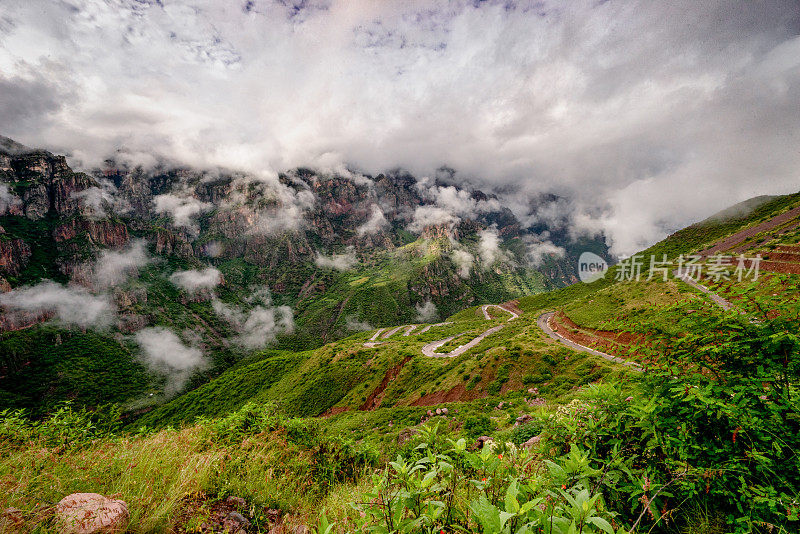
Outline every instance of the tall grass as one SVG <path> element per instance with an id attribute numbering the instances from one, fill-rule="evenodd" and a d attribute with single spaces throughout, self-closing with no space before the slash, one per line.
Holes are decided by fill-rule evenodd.
<path id="1" fill-rule="evenodd" d="M 226 419 L 202 422 L 192 427 L 177 430 L 170 428 L 146 435 L 83 434 L 79 437 L 67 440 L 58 439 L 56 426 L 51 419 L 43 423 L 26 423 L 15 414 L 6 413 L 0 424 L 0 509 L 17 508 L 23 523 L 17 524 L 7 517 L 0 521 L 0 532 L 47 531 L 53 527 L 52 508 L 64 496 L 77 492 L 93 492 L 124 500 L 130 509 L 130 532 L 169 532 L 177 515 L 188 521 L 185 504 L 192 496 L 203 494 L 222 499 L 229 495 L 237 495 L 247 500 L 256 519 L 262 509 L 273 508 L 301 516 L 313 514 L 317 504 L 335 484 L 354 482 L 364 467 L 375 459 L 371 454 L 341 442 L 322 442 L 312 422 L 284 419 L 265 408 L 249 405 Z"/>

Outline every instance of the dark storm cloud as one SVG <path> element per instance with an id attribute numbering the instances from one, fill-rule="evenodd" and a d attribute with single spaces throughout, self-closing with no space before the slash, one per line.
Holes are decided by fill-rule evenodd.
<path id="1" fill-rule="evenodd" d="M 0 122 L 3 126 L 3 134 L 8 136 L 21 135 L 28 135 L 41 129 L 46 123 L 48 117 L 60 109 L 63 97 L 51 84 L 39 79 L 27 79 L 19 77 L 5 77 L 0 74 Z"/>
<path id="2" fill-rule="evenodd" d="M 800 8 L 796 1 L 744 2 L 517 2 L 219 1 L 183 2 L 9 0 L 3 3 L 0 32 L 0 70 L 5 84 L 0 107 L 20 128 L 9 132 L 25 143 L 72 151 L 75 163 L 94 164 L 123 145 L 128 158 L 146 163 L 159 156 L 201 167 L 224 166 L 268 174 L 300 165 L 335 169 L 347 165 L 371 172 L 402 166 L 420 175 L 432 174 L 444 164 L 456 170 L 455 180 L 469 180 L 483 188 L 514 193 L 507 200 L 525 220 L 562 220 L 576 231 L 606 231 L 617 253 L 631 252 L 676 228 L 749 196 L 797 190 L 800 174 L 798 88 L 800 84 Z M 533 210 L 526 199 L 554 191 L 567 200 Z M 43 78 L 75 99 L 59 107 Z"/>

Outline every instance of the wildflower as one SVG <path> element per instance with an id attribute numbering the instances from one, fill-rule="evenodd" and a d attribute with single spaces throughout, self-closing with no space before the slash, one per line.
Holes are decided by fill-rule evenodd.
<path id="1" fill-rule="evenodd" d="M 498 457 L 501 461 L 503 457 L 503 455 L 501 454 L 499 454 Z"/>
<path id="2" fill-rule="evenodd" d="M 485 477 L 481 479 L 482 482 L 486 482 L 487 480 Z"/>
<path id="3" fill-rule="evenodd" d="M 567 488 L 567 487 L 564 483 L 562 486 L 562 490 L 566 490 Z"/>

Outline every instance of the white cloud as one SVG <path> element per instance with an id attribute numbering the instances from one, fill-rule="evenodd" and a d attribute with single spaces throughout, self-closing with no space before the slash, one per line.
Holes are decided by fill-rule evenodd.
<path id="1" fill-rule="evenodd" d="M 124 199 L 117 195 L 117 189 L 110 180 L 101 179 L 99 187 L 95 186 L 79 191 L 71 192 L 71 198 L 78 199 L 83 208 L 83 214 L 88 217 L 93 218 L 102 218 L 107 216 L 112 213 L 121 214 L 129 212 L 131 208 L 129 203 Z"/>
<path id="2" fill-rule="evenodd" d="M 430 300 L 428 300 L 423 303 L 417 304 L 415 306 L 417 313 L 415 320 L 418 322 L 423 322 L 427 323 L 432 322 L 436 320 L 438 316 L 438 310 L 435 304 Z"/>
<path id="3" fill-rule="evenodd" d="M 368 331 L 374 329 L 372 325 L 365 321 L 360 321 L 354 316 L 351 315 L 346 317 L 346 324 L 345 326 L 348 331 Z"/>
<path id="4" fill-rule="evenodd" d="M 13 193 L 10 189 L 6 183 L 0 183 L 0 214 L 6 213 L 10 208 L 18 206 L 22 204 L 21 199 Z"/>
<path id="5" fill-rule="evenodd" d="M 18 288 L 6 293 L 0 294 L 0 304 L 5 308 L 7 313 L 12 314 L 21 312 L 31 314 L 53 314 L 59 321 L 68 326 L 75 326 L 83 328 L 101 328 L 109 326 L 115 317 L 115 308 L 107 295 L 94 295 L 84 288 L 80 287 L 66 287 L 51 281 L 45 280 L 34 286 Z"/>
<path id="6" fill-rule="evenodd" d="M 129 247 L 124 251 L 104 250 L 98 256 L 93 267 L 93 277 L 94 285 L 99 288 L 108 288 L 125 282 L 128 278 L 137 274 L 139 269 L 151 261 L 147 253 L 145 241 L 140 239 L 131 242 Z"/>
<path id="7" fill-rule="evenodd" d="M 220 271 L 213 267 L 209 267 L 202 270 L 189 270 L 177 271 L 170 276 L 170 281 L 175 285 L 188 293 L 193 294 L 202 289 L 211 289 L 222 283 L 222 275 Z"/>
<path id="8" fill-rule="evenodd" d="M 74 2 L 6 0 L 0 46 L 0 121 L 20 142 L 72 153 L 72 161 L 91 166 L 111 155 L 149 164 L 161 156 L 185 165 L 274 172 L 299 166 L 332 168 L 349 165 L 371 174 L 402 166 L 420 177 L 446 164 L 484 190 L 498 190 L 524 217 L 528 199 L 547 191 L 572 199 L 576 218 L 609 233 L 619 253 L 649 243 L 672 230 L 753 195 L 796 191 L 800 154 L 796 149 L 800 126 L 800 41 L 797 0 L 737 3 L 685 0 L 670 2 L 525 1 L 381 2 L 326 1 L 297 3 L 257 1 L 243 5 L 209 0 Z M 424 210 L 418 220 L 444 221 L 460 215 L 437 203 L 438 211 Z M 274 217 L 261 226 L 275 232 Z"/>
<path id="9" fill-rule="evenodd" d="M 155 212 L 169 215 L 172 219 L 175 226 L 184 228 L 193 233 L 197 233 L 200 230 L 193 218 L 201 213 L 211 210 L 213 205 L 190 196 L 181 196 L 169 193 L 167 194 L 158 195 L 153 198 Z"/>
<path id="10" fill-rule="evenodd" d="M 451 227 L 463 219 L 474 219 L 482 214 L 499 211 L 502 207 L 497 199 L 474 199 L 469 191 L 451 186 L 429 186 L 429 179 L 423 179 L 416 185 L 423 198 L 434 203 L 417 207 L 408 229 L 413 232 L 420 232 L 426 227 L 436 225 L 446 225 Z"/>
<path id="11" fill-rule="evenodd" d="M 232 185 L 231 192 L 220 207 L 221 215 L 225 216 L 227 212 L 237 212 L 244 217 L 245 231 L 251 235 L 273 237 L 281 234 L 298 232 L 306 227 L 308 212 L 313 209 L 316 199 L 314 193 L 303 182 L 297 182 L 299 190 L 287 185 L 278 179 L 277 173 L 264 172 L 251 176 L 241 176 L 236 178 Z"/>
<path id="12" fill-rule="evenodd" d="M 195 347 L 186 345 L 175 333 L 165 327 L 151 327 L 140 330 L 134 334 L 134 340 L 141 348 L 145 362 L 151 370 L 166 375 L 168 380 L 165 392 L 169 395 L 177 393 L 183 386 L 193 372 L 206 366 L 208 362 L 200 349 Z"/>
<path id="13" fill-rule="evenodd" d="M 346 271 L 352 269 L 358 264 L 358 260 L 351 246 L 348 248 L 347 252 L 343 254 L 335 254 L 327 256 L 317 252 L 315 259 L 315 265 L 320 268 L 329 269 L 335 269 L 341 271 Z"/>
<path id="14" fill-rule="evenodd" d="M 474 262 L 474 256 L 468 251 L 461 249 L 453 249 L 450 256 L 452 260 L 456 265 L 458 269 L 458 273 L 461 278 L 465 279 L 469 278 L 471 269 Z"/>
<path id="15" fill-rule="evenodd" d="M 294 323 L 292 309 L 287 306 L 273 306 L 270 294 L 266 289 L 256 290 L 249 300 L 253 306 L 248 310 L 244 310 L 239 307 L 227 304 L 217 299 L 212 300 L 213 308 L 218 315 L 228 321 L 238 333 L 234 341 L 239 345 L 248 349 L 257 349 L 262 348 L 275 341 L 277 335 L 288 334 L 294 332 Z"/>
<path id="16" fill-rule="evenodd" d="M 378 205 L 372 205 L 371 210 L 371 214 L 367 221 L 357 228 L 357 235 L 360 236 L 375 234 L 390 226 L 381 209 Z"/>
<path id="17" fill-rule="evenodd" d="M 414 212 L 413 220 L 408 226 L 408 230 L 415 232 L 420 232 L 425 228 L 431 226 L 438 226 L 443 225 L 452 226 L 460 220 L 459 218 L 444 208 L 432 205 L 423 205 L 416 208 Z"/>
<path id="18" fill-rule="evenodd" d="M 529 239 L 527 245 L 526 255 L 529 262 L 534 266 L 539 266 L 545 257 L 549 256 L 554 257 L 563 257 L 565 253 L 565 249 L 556 245 L 549 241 L 536 241 Z"/>
<path id="19" fill-rule="evenodd" d="M 505 262 L 510 260 L 509 254 L 500 248 L 500 244 L 501 240 L 497 232 L 497 228 L 494 226 L 479 231 L 479 238 L 478 249 L 483 268 L 487 269 L 498 262 Z"/>

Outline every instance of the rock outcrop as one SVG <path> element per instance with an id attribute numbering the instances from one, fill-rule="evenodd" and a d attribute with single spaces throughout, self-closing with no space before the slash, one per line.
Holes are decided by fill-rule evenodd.
<path id="1" fill-rule="evenodd" d="M 7 275 L 16 276 L 25 268 L 31 255 L 31 249 L 29 245 L 21 239 L 10 239 L 6 240 L 0 239 L 0 275 Z"/>
<path id="2" fill-rule="evenodd" d="M 127 505 L 124 501 L 111 499 L 96 493 L 76 493 L 64 497 L 56 506 L 56 518 L 61 534 L 108 534 L 125 532 L 129 521 L 129 513 Z"/>

